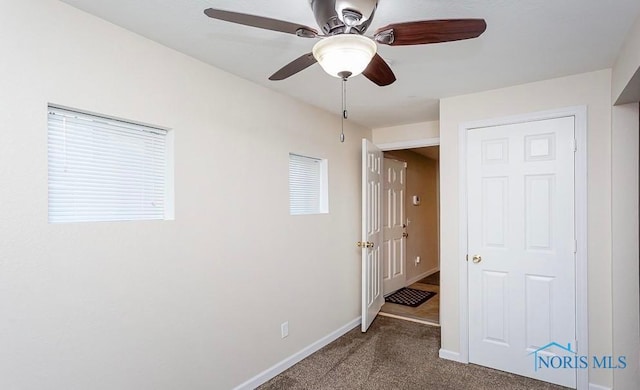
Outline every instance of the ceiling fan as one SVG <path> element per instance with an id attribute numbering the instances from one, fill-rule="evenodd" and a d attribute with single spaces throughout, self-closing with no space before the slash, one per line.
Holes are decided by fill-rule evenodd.
<path id="1" fill-rule="evenodd" d="M 387 63 L 377 52 L 377 43 L 392 46 L 429 44 L 476 38 L 486 30 L 486 22 L 482 19 L 460 19 L 426 20 L 391 24 L 379 29 L 371 36 L 364 35 L 372 22 L 379 0 L 309 0 L 313 13 L 322 33 L 308 26 L 264 17 L 210 8 L 203 11 L 207 16 L 215 19 L 275 31 L 293 34 L 303 38 L 322 38 L 315 45 L 312 52 L 304 54 L 283 67 L 268 78 L 272 80 L 283 80 L 301 71 L 318 62 L 328 74 L 345 80 L 360 73 L 379 86 L 391 85 L 397 79 Z"/>

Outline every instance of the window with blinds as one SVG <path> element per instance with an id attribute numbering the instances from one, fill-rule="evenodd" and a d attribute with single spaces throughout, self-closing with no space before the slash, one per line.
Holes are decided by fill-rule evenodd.
<path id="1" fill-rule="evenodd" d="M 289 156 L 289 178 L 290 212 L 291 215 L 317 214 L 328 212 L 327 166 L 327 160 L 303 156 L 291 153 Z"/>
<path id="2" fill-rule="evenodd" d="M 48 214 L 50 223 L 104 221 L 156 220 L 168 219 L 168 146 L 166 130 L 49 106 L 48 111 Z"/>

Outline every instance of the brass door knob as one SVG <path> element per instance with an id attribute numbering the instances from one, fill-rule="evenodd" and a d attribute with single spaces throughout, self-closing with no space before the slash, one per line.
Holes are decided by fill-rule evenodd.
<path id="1" fill-rule="evenodd" d="M 476 264 L 481 262 L 482 261 L 482 257 L 479 255 L 474 255 L 472 258 L 473 263 L 477 263 Z"/>

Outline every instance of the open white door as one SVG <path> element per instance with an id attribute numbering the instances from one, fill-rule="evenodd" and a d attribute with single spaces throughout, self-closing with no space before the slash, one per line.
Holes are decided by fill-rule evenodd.
<path id="1" fill-rule="evenodd" d="M 383 229 L 382 259 L 383 265 L 383 294 L 386 295 L 404 287 L 406 283 L 405 259 L 406 255 L 406 223 L 405 210 L 406 170 L 407 163 L 385 158 L 384 162 Z"/>
<path id="2" fill-rule="evenodd" d="M 362 332 L 366 332 L 380 310 L 384 302 L 382 287 L 381 245 L 382 241 L 381 210 L 383 159 L 383 153 L 367 139 L 363 139 L 362 146 L 362 241 L 358 243 L 362 251 Z"/>

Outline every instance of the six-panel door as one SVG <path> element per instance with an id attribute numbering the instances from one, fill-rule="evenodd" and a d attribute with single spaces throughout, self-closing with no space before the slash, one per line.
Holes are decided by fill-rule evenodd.
<path id="1" fill-rule="evenodd" d="M 538 369 L 535 365 L 535 351 L 553 342 L 559 345 L 575 344 L 574 163 L 574 117 L 554 119 L 468 130 L 467 156 L 468 232 L 469 360 L 474 363 L 571 387 L 576 386 L 576 371 L 571 369 Z M 553 347 L 538 353 L 551 355 L 565 352 Z"/>

